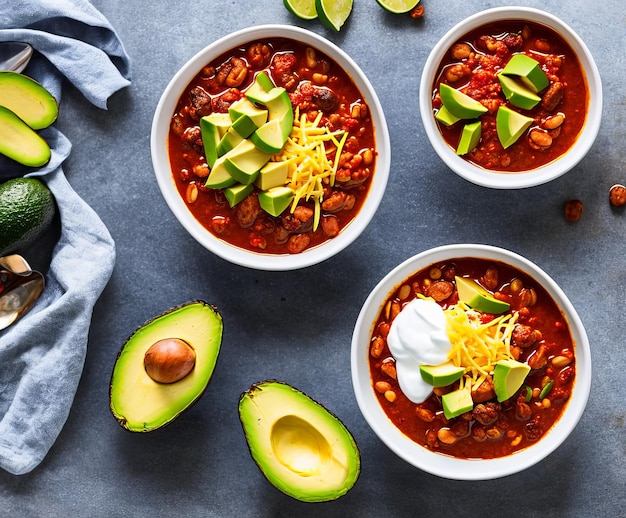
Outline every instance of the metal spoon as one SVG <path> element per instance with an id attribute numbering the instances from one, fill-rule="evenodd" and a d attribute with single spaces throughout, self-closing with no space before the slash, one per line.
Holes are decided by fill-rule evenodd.
<path id="1" fill-rule="evenodd" d="M 0 42 L 0 70 L 7 70 L 21 73 L 26 67 L 31 58 L 33 51 L 32 46 L 26 43 L 9 41 L 10 42 Z"/>
<path id="2" fill-rule="evenodd" d="M 30 310 L 43 291 L 45 281 L 43 275 L 37 271 L 33 271 L 25 260 L 20 255 L 0 256 L 0 330 L 4 329 L 15 322 Z"/>

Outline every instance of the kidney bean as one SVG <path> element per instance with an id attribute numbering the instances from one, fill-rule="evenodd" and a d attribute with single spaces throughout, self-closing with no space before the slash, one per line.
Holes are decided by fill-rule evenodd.
<path id="1" fill-rule="evenodd" d="M 617 184 L 612 186 L 609 192 L 609 199 L 612 206 L 617 207 L 623 207 L 626 203 L 626 186 L 619 184 Z"/>
<path id="2" fill-rule="evenodd" d="M 430 284 L 430 285 L 426 291 L 426 294 L 434 299 L 435 301 L 440 302 L 447 299 L 453 294 L 455 290 L 454 286 L 451 282 L 443 280 L 438 280 Z"/>
<path id="3" fill-rule="evenodd" d="M 566 221 L 575 222 L 579 221 L 582 216 L 584 208 L 583 202 L 580 200 L 574 199 L 576 200 L 570 200 L 565 202 L 564 206 L 564 210 L 565 218 L 568 220 Z"/>
<path id="4" fill-rule="evenodd" d="M 564 87 L 562 82 L 556 81 L 551 84 L 548 88 L 542 99 L 541 104 L 544 109 L 548 111 L 554 111 L 561 101 L 562 101 L 564 93 Z"/>
<path id="5" fill-rule="evenodd" d="M 310 242 L 310 237 L 306 232 L 301 234 L 297 234 L 290 236 L 287 242 L 287 246 L 288 252 L 293 254 L 300 253 L 307 248 Z"/>

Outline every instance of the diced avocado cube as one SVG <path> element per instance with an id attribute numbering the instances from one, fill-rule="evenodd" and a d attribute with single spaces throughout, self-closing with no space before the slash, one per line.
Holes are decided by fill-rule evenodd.
<path id="1" fill-rule="evenodd" d="M 451 360 L 438 365 L 420 365 L 420 371 L 422 379 L 434 387 L 442 387 L 450 385 L 461 378 L 465 370 L 464 367 L 456 366 Z"/>
<path id="2" fill-rule="evenodd" d="M 264 101 L 264 104 L 269 111 L 269 120 L 279 120 L 282 133 L 283 143 L 285 142 L 290 135 L 293 129 L 293 109 L 290 98 L 286 90 L 281 87 L 276 87 L 269 92 L 268 93 L 267 97 Z"/>
<path id="3" fill-rule="evenodd" d="M 234 185 L 236 181 L 227 170 L 225 166 L 225 161 L 224 157 L 219 157 L 215 162 L 205 183 L 205 186 L 214 189 L 222 189 Z"/>
<path id="4" fill-rule="evenodd" d="M 251 141 L 246 139 L 241 142 L 233 149 L 223 156 L 225 160 L 224 163 L 226 168 L 233 178 L 240 183 L 247 185 L 253 183 L 262 167 L 269 161 L 270 155 L 259 150 Z"/>
<path id="5" fill-rule="evenodd" d="M 494 368 L 493 379 L 494 388 L 498 402 L 501 402 L 509 399 L 515 395 L 522 385 L 531 369 L 529 365 L 524 363 L 519 362 L 513 359 L 501 360 L 497 362 Z"/>
<path id="6" fill-rule="evenodd" d="M 501 314 L 510 310 L 510 304 L 504 301 L 497 299 L 483 287 L 470 278 L 456 276 L 455 281 L 459 300 L 475 310 L 483 313 L 496 314 Z"/>
<path id="7" fill-rule="evenodd" d="M 535 93 L 542 91 L 549 85 L 549 79 L 542 69 L 540 64 L 534 59 L 524 54 L 514 54 L 511 58 L 501 73 L 505 75 L 518 76 L 521 81 L 530 89 Z"/>
<path id="8" fill-rule="evenodd" d="M 224 113 L 214 113 L 210 115 L 202 117 L 200 120 L 201 135 L 205 152 L 206 159 L 209 167 L 213 167 L 215 161 L 219 155 L 218 150 L 219 143 L 223 136 L 227 131 L 231 124 L 231 120 L 228 114 Z"/>
<path id="9" fill-rule="evenodd" d="M 457 155 L 465 155 L 475 148 L 479 141 L 481 136 L 481 121 L 476 121 L 474 122 L 465 124 L 463 128 L 458 146 L 456 151 Z"/>
<path id="10" fill-rule="evenodd" d="M 283 131 L 280 119 L 274 119 L 269 121 L 259 128 L 250 136 L 250 140 L 254 143 L 256 147 L 266 153 L 273 154 L 279 153 L 283 147 L 285 142 L 283 135 Z"/>
<path id="11" fill-rule="evenodd" d="M 245 139 L 237 132 L 235 128 L 231 126 L 224 135 L 220 141 L 217 148 L 217 153 L 219 157 L 227 153 L 236 147 L 240 143 Z"/>
<path id="12" fill-rule="evenodd" d="M 261 72 L 255 76 L 255 80 L 245 93 L 246 97 L 253 103 L 264 104 L 260 99 L 264 97 L 271 89 L 275 87 L 272 81 L 269 77 L 265 72 Z"/>
<path id="13" fill-rule="evenodd" d="M 225 188 L 223 192 L 225 196 L 228 201 L 231 208 L 236 205 L 253 192 L 254 188 L 252 184 L 247 185 L 239 184 L 239 183 L 232 186 Z"/>
<path id="14" fill-rule="evenodd" d="M 471 396 L 471 392 L 467 389 L 460 389 L 447 393 L 442 396 L 442 404 L 444 412 L 444 415 L 448 420 L 470 411 L 473 409 L 473 401 Z"/>
<path id="15" fill-rule="evenodd" d="M 231 105 L 229 109 L 229 114 L 232 120 L 232 125 L 240 136 L 244 138 L 248 137 L 258 128 L 265 124 L 268 118 L 268 110 L 259 108 L 246 98 L 242 98 Z"/>
<path id="16" fill-rule="evenodd" d="M 501 74 L 499 74 L 498 78 L 502 88 L 502 91 L 507 99 L 515 106 L 522 109 L 529 110 L 538 104 L 541 100 L 539 96 L 528 88 L 521 82 L 512 77 Z"/>
<path id="17" fill-rule="evenodd" d="M 279 186 L 259 193 L 258 198 L 261 208 L 271 215 L 274 216 L 279 216 L 289 205 L 293 199 L 294 195 L 294 191 L 290 188 L 285 186 Z"/>
<path id="18" fill-rule="evenodd" d="M 260 189 L 264 191 L 268 190 L 274 187 L 283 186 L 287 179 L 289 169 L 288 162 L 269 162 L 263 167 L 261 169 L 254 184 Z"/>
<path id="19" fill-rule="evenodd" d="M 509 147 L 517 141 L 533 122 L 534 119 L 521 114 L 505 106 L 500 106 L 496 115 L 496 126 L 498 137 L 502 145 L 505 149 Z"/>
<path id="20" fill-rule="evenodd" d="M 487 108 L 479 102 L 461 91 L 442 83 L 439 88 L 441 99 L 444 106 L 455 116 L 461 119 L 474 119 L 487 112 Z"/>
<path id="21" fill-rule="evenodd" d="M 453 115 L 446 107 L 442 105 L 435 115 L 435 119 L 442 124 L 446 126 L 451 126 L 457 122 L 461 119 Z"/>

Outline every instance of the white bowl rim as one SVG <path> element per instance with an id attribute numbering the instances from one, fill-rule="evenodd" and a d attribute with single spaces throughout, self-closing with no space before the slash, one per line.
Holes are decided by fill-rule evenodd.
<path id="1" fill-rule="evenodd" d="M 160 190 L 169 208 L 191 236 L 206 248 L 229 262 L 255 269 L 273 271 L 282 271 L 298 269 L 322 262 L 340 252 L 360 236 L 376 213 L 385 191 L 390 170 L 391 150 L 389 134 L 382 106 L 377 95 L 365 74 L 352 58 L 332 42 L 315 33 L 299 27 L 279 24 L 268 24 L 244 28 L 219 38 L 198 52 L 179 69 L 165 89 L 156 107 L 151 130 L 151 154 L 153 167 Z M 342 231 L 338 236 L 299 254 L 272 255 L 252 252 L 236 247 L 216 238 L 195 219 L 176 190 L 172 176 L 166 142 L 169 124 L 163 124 L 162 119 L 170 120 L 182 91 L 205 64 L 222 53 L 248 42 L 271 37 L 281 37 L 295 39 L 311 45 L 336 60 L 352 79 L 370 107 L 374 127 L 377 152 L 376 166 L 366 199 L 358 214 Z"/>
<path id="2" fill-rule="evenodd" d="M 499 189 L 525 188 L 544 184 L 561 176 L 578 164 L 588 152 L 595 141 L 600 128 L 602 113 L 602 87 L 600 75 L 593 57 L 585 43 L 571 27 L 554 15 L 538 8 L 515 6 L 504 6 L 487 9 L 477 13 L 459 22 L 446 33 L 433 48 L 424 64 L 420 85 L 420 112 L 425 131 L 435 151 L 448 167 L 460 176 L 471 182 L 481 186 Z M 438 129 L 432 112 L 431 91 L 435 73 L 447 49 L 460 37 L 475 28 L 491 22 L 506 19 L 527 19 L 553 28 L 567 41 L 577 55 L 586 78 L 590 94 L 586 121 L 575 143 L 566 154 L 535 170 L 522 173 L 502 173 L 492 172 L 474 165 L 457 155 L 443 140 Z"/>
<path id="3" fill-rule="evenodd" d="M 485 480 L 499 478 L 519 472 L 539 462 L 555 450 L 571 433 L 581 418 L 589 397 L 591 382 L 591 355 L 587 335 L 581 320 L 566 295 L 551 277 L 529 260 L 507 249 L 481 244 L 453 244 L 432 248 L 407 259 L 392 270 L 380 281 L 368 296 L 357 319 L 351 345 L 351 370 L 353 387 L 359 408 L 368 424 L 386 446 L 408 463 L 429 473 L 445 478 L 459 480 Z M 386 415 L 375 396 L 369 371 L 368 346 L 372 329 L 383 303 L 394 288 L 421 269 L 439 261 L 463 257 L 472 257 L 496 260 L 509 264 L 529 274 L 543 286 L 558 304 L 569 324 L 574 344 L 577 363 L 576 377 L 573 392 L 562 416 L 547 434 L 534 445 L 505 457 L 494 459 L 459 459 L 433 452 L 415 443 L 396 428 Z"/>

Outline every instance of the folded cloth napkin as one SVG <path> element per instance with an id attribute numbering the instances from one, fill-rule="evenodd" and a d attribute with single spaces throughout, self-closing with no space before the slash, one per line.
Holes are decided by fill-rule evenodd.
<path id="1" fill-rule="evenodd" d="M 60 433 L 68 416 L 83 369 L 89 328 L 93 307 L 110 278 L 115 260 L 115 245 L 106 227 L 97 215 L 75 192 L 67 181 L 61 166 L 71 149 L 70 141 L 53 126 L 40 132 L 52 148 L 52 159 L 43 169 L 25 172 L 44 181 L 55 196 L 61 223 L 61 235 L 54 248 L 43 294 L 33 308 L 18 322 L 0 333 L 0 467 L 13 474 L 23 474 L 32 471 L 44 458 Z M 62 81 L 65 77 L 95 106 L 106 108 L 108 97 L 130 83 L 129 60 L 122 44 L 107 19 L 86 0 L 13 0 L 0 17 L 0 41 L 21 41 L 30 43 L 36 52 L 24 73 L 39 81 L 60 101 Z M 22 175 L 25 171 L 16 166 L 8 175 L 4 164 L 3 177 Z"/>

